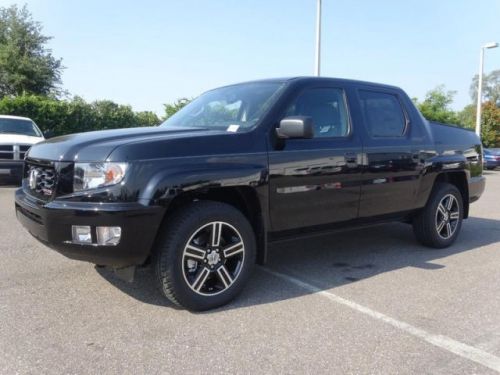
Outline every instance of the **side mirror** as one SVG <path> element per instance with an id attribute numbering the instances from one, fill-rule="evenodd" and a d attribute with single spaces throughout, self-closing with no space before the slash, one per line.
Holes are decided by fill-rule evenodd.
<path id="1" fill-rule="evenodd" d="M 46 139 L 54 137 L 54 133 L 53 130 L 45 130 L 47 131 L 43 132 L 44 138 L 46 138 Z"/>
<path id="2" fill-rule="evenodd" d="M 279 126 L 276 130 L 278 137 L 283 138 L 314 138 L 314 131 L 313 122 L 311 117 L 303 116 L 291 116 L 285 118 L 281 120 Z"/>

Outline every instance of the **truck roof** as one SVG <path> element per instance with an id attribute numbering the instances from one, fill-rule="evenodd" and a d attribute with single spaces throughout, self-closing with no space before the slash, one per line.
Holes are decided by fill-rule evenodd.
<path id="1" fill-rule="evenodd" d="M 242 83 L 274 82 L 280 83 L 291 82 L 293 81 L 298 82 L 306 83 L 321 82 L 328 82 L 330 83 L 335 82 L 345 84 L 363 85 L 370 86 L 374 86 L 400 90 L 397 86 L 385 84 L 366 81 L 350 79 L 331 77 L 304 76 L 303 76 L 295 76 L 291 77 L 271 78 L 265 79 L 261 79 L 242 82 L 238 82 L 233 84 L 225 85 L 223 87 L 231 86 Z"/>

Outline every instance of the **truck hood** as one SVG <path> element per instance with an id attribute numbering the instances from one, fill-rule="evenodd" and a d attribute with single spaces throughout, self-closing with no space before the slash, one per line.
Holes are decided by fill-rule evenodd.
<path id="1" fill-rule="evenodd" d="M 0 133 L 0 144 L 7 144 L 12 145 L 16 144 L 23 145 L 30 145 L 38 143 L 44 140 L 44 138 L 40 137 L 31 136 L 18 134 L 4 133 Z"/>
<path id="2" fill-rule="evenodd" d="M 27 157 L 34 159 L 57 161 L 105 161 L 114 150 L 130 143 L 156 143 L 159 141 L 169 141 L 180 138 L 188 138 L 215 132 L 197 128 L 175 128 L 153 127 L 141 127 L 137 128 L 132 128 L 111 130 L 97 131 L 67 135 L 49 139 L 32 147 Z"/>

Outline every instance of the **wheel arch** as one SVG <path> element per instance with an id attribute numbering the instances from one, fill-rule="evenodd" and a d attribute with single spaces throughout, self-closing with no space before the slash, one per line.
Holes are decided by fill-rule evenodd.
<path id="1" fill-rule="evenodd" d="M 442 172 L 437 175 L 433 187 L 434 187 L 439 183 L 449 183 L 457 187 L 460 192 L 462 196 L 463 207 L 464 211 L 464 219 L 468 218 L 469 212 L 469 200 L 468 181 L 467 176 L 465 171 L 449 171 L 447 172 Z"/>
<path id="2" fill-rule="evenodd" d="M 168 202 L 162 223 L 167 221 L 169 216 L 192 202 L 199 200 L 215 201 L 231 205 L 243 213 L 250 223 L 254 231 L 257 247 L 257 264 L 265 264 L 267 257 L 267 234 L 265 216 L 258 194 L 255 188 L 248 186 L 232 186 L 230 187 L 216 187 L 200 190 L 182 192 L 174 197 Z"/>

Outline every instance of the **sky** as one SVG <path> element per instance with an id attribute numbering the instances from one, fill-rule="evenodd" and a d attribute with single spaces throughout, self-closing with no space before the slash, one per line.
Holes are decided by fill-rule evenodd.
<path id="1" fill-rule="evenodd" d="M 108 99 L 124 104 L 130 104 L 136 110 L 151 110 L 163 115 L 163 103 L 170 103 L 181 97 L 195 97 L 209 89 L 231 83 L 264 78 L 313 75 L 314 67 L 316 0 L 120 0 L 0 0 L 0 6 L 27 4 L 35 19 L 43 24 L 43 33 L 53 37 L 49 45 L 55 56 L 64 58 L 63 88 L 87 100 Z M 457 110 L 470 103 L 469 88 L 472 77 L 478 72 L 480 47 L 490 41 L 500 42 L 500 0 L 323 0 L 322 57 L 322 76 L 358 79 L 401 86 L 411 97 L 424 98 L 426 92 L 443 83 L 447 90 L 457 91 L 453 108 Z M 485 73 L 500 68 L 500 48 L 485 51 Z"/>

